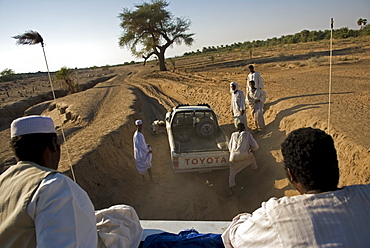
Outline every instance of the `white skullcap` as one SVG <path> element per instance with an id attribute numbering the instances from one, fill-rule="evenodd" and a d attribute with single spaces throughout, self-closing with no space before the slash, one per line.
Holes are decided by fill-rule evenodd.
<path id="1" fill-rule="evenodd" d="M 15 120 L 11 123 L 11 138 L 22 135 L 37 133 L 56 133 L 53 120 L 49 117 L 44 116 L 32 115 L 33 116 L 28 116 L 19 118 Z"/>
<path id="2" fill-rule="evenodd" d="M 137 125 L 142 125 L 142 121 L 140 120 L 136 120 L 135 123 L 135 125 L 139 126 Z"/>

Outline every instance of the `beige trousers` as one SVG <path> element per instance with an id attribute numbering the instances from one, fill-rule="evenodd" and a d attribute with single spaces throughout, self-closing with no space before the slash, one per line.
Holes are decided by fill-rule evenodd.
<path id="1" fill-rule="evenodd" d="M 235 179 L 237 174 L 247 167 L 247 166 L 251 166 L 252 169 L 256 170 L 258 167 L 254 156 L 252 152 L 251 155 L 245 160 L 235 163 L 230 162 L 229 179 L 229 187 L 232 187 L 236 185 Z"/>

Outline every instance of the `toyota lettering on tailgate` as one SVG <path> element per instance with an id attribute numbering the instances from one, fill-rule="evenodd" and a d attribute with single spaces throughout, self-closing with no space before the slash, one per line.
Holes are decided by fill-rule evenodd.
<path id="1" fill-rule="evenodd" d="M 193 165 L 202 165 L 206 164 L 221 163 L 226 163 L 227 161 L 226 157 L 209 157 L 207 158 L 198 158 L 184 159 L 186 163 L 186 165 L 192 164 Z"/>

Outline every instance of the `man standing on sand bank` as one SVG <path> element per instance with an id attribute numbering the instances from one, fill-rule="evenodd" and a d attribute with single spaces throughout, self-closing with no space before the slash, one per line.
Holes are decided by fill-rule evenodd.
<path id="1" fill-rule="evenodd" d="M 151 181 L 153 181 L 151 170 L 152 164 L 151 165 L 152 155 L 152 147 L 146 143 L 144 136 L 141 131 L 142 131 L 142 121 L 140 120 L 136 120 L 135 123 L 137 129 L 133 137 L 134 149 L 134 153 L 135 163 L 138 171 L 142 176 L 145 181 L 145 175 L 148 170 L 148 173 Z"/>
<path id="2" fill-rule="evenodd" d="M 291 183 L 301 194 L 292 197 L 272 198 L 251 214 L 243 213 L 236 216 L 222 235 L 223 242 L 226 248 L 237 247 L 370 247 L 369 231 L 370 215 L 370 185 L 355 185 L 338 188 L 339 174 L 337 155 L 332 137 L 319 129 L 307 128 L 300 128 L 290 133 L 282 144 L 281 149 L 284 160 L 284 168 Z"/>
<path id="3" fill-rule="evenodd" d="M 239 123 L 243 123 L 246 128 L 247 126 L 246 112 L 245 109 L 246 109 L 245 104 L 244 93 L 240 90 L 238 90 L 238 85 L 235 81 L 230 83 L 231 102 L 231 106 L 230 108 L 234 118 L 234 124 L 237 129 L 238 122 Z"/>
<path id="4" fill-rule="evenodd" d="M 261 76 L 260 73 L 254 70 L 254 66 L 253 65 L 249 65 L 248 67 L 250 72 L 249 73 L 247 77 L 247 85 L 246 87 L 248 88 L 250 80 L 255 82 L 255 87 L 258 89 L 262 89 L 264 88 L 264 84 Z"/>
<path id="5" fill-rule="evenodd" d="M 265 127 L 265 123 L 263 113 L 263 107 L 266 100 L 266 95 L 265 91 L 262 90 L 255 87 L 255 82 L 253 81 L 249 81 L 249 87 L 247 87 L 246 98 L 246 102 L 249 104 L 256 128 L 259 130 L 261 130 Z"/>
<path id="6" fill-rule="evenodd" d="M 94 208 L 86 192 L 68 177 L 56 171 L 60 157 L 60 148 L 52 119 L 44 116 L 29 116 L 15 119 L 11 125 L 11 146 L 19 163 L 10 167 L 0 175 L 0 247 L 84 247 L 88 248 L 96 247 L 98 241 Z"/>

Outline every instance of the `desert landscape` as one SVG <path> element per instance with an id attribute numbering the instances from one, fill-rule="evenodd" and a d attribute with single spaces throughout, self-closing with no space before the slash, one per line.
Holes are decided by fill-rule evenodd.
<path id="1" fill-rule="evenodd" d="M 370 111 L 370 42 L 368 37 L 334 40 L 331 87 L 330 122 L 328 127 L 329 107 L 329 40 L 324 41 L 254 49 L 252 59 L 246 51 L 233 51 L 214 54 L 212 61 L 207 54 L 172 58 L 172 64 L 168 63 L 168 71 L 159 71 L 155 61 L 144 64 L 111 67 L 108 73 L 102 73 L 100 68 L 77 70 L 74 76 L 84 90 L 67 96 L 57 85 L 57 100 L 52 100 L 50 89 L 46 74 L 28 76 L 13 82 L 0 83 L 0 154 L 1 170 L 15 163 L 9 144 L 10 134 L 9 127 L 12 120 L 23 115 L 40 114 L 52 117 L 57 125 L 62 147 L 62 156 L 58 170 L 73 178 L 70 164 L 77 183 L 87 191 L 97 210 L 117 204 L 126 204 L 134 207 L 141 220 L 230 220 L 239 212 L 252 212 L 271 197 L 288 196 L 298 194 L 289 184 L 283 169 L 280 145 L 288 133 L 297 128 L 311 126 L 327 131 L 333 136 L 338 154 L 341 174 L 340 186 L 370 183 Z M 261 132 L 254 131 L 250 110 L 247 111 L 249 128 L 260 147 L 255 153 L 259 168 L 257 172 L 247 168 L 237 175 L 235 195 L 228 197 L 228 171 L 224 170 L 201 173 L 174 174 L 170 168 L 170 152 L 166 134 L 153 135 L 149 126 L 155 119 L 164 120 L 166 112 L 181 103 L 195 104 L 208 103 L 218 115 L 221 127 L 228 136 L 235 130 L 230 109 L 229 82 L 238 82 L 244 93 L 249 64 L 253 64 L 263 77 L 267 94 L 267 102 L 263 108 L 267 127 Z M 153 172 L 154 182 L 144 181 L 135 168 L 132 137 L 135 130 L 134 119 L 143 119 L 143 130 L 147 143 L 153 146 Z M 62 127 L 68 142 L 63 142 L 60 131 Z"/>

